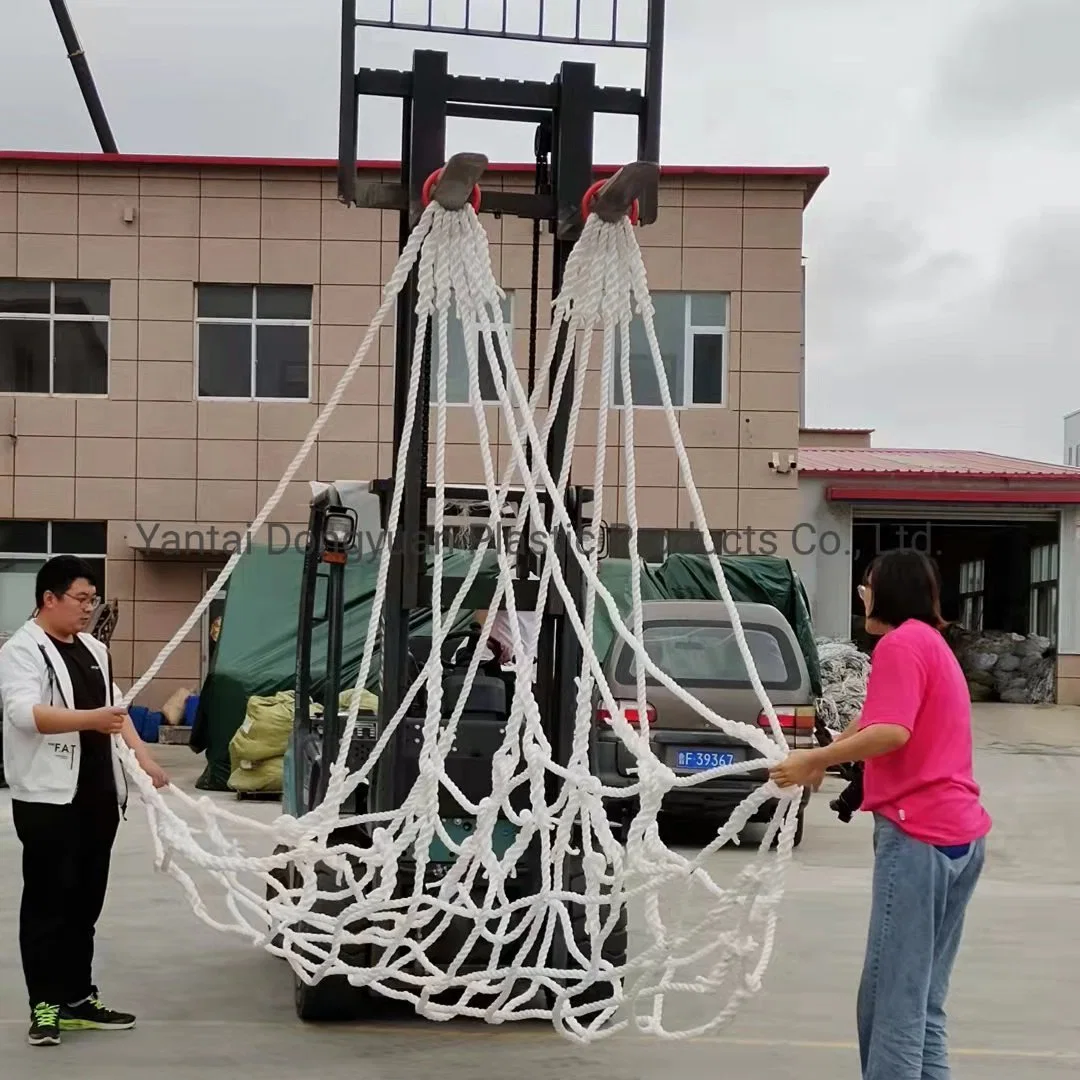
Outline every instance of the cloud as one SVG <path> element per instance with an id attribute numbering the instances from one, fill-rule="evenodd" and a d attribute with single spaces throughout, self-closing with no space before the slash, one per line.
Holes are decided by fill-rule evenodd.
<path id="1" fill-rule="evenodd" d="M 929 113 L 930 121 L 954 132 L 1000 138 L 1010 133 L 1022 133 L 1028 125 L 1049 123 L 1061 111 L 1073 112 L 1074 122 L 1080 102 L 1080 66 L 1076 61 L 1077 43 L 1080 39 L 1080 5 L 1073 0 L 997 0 L 979 7 L 975 16 L 954 38 L 940 70 Z"/>
<path id="2" fill-rule="evenodd" d="M 808 410 L 812 420 L 824 414 L 856 427 L 864 423 L 877 428 L 879 445 L 930 445 L 987 450 L 1058 461 L 1061 454 L 1061 419 L 1071 403 L 1080 400 L 1080 365 L 1075 362 L 1076 341 L 1080 340 L 1080 309 L 1074 300 L 1080 293 L 1080 210 L 1063 208 L 1037 213 L 1005 236 L 999 263 L 976 287 L 967 287 L 965 264 L 946 258 L 941 276 L 926 275 L 926 261 L 907 255 L 893 261 L 874 284 L 870 303 L 891 317 L 887 327 L 870 320 L 819 327 L 824 346 L 808 371 Z M 883 281 L 907 299 L 908 320 L 895 317 L 903 305 L 881 300 Z M 831 289 L 848 291 L 843 280 L 833 279 Z"/>
<path id="3" fill-rule="evenodd" d="M 1080 368 L 1075 353 L 1080 229 L 1070 208 L 1080 187 L 1080 69 L 1071 56 L 1080 34 L 1080 0 L 773 0 L 759 4 L 671 0 L 668 17 L 662 141 L 663 161 L 704 164 L 828 164 L 833 171 L 806 213 L 808 421 L 824 425 L 874 426 L 887 442 L 902 445 L 964 445 L 1060 460 L 1061 415 L 1080 406 Z M 136 152 L 337 157 L 340 0 L 68 0 L 121 150 Z M 0 43 L 0 80 L 8 106 L 0 115 L 0 145 L 32 149 L 95 150 L 92 130 L 48 5 L 20 3 L 5 15 Z M 592 59 L 602 85 L 641 85 L 641 57 L 630 51 L 586 51 L 425 34 L 363 31 L 358 62 L 372 67 L 408 68 L 414 48 L 444 48 L 456 73 L 549 80 L 565 58 Z M 480 148 L 494 158 L 532 160 L 532 127 L 454 121 L 448 131 L 448 150 Z M 395 158 L 400 138 L 400 104 L 366 99 L 361 103 L 360 154 Z M 623 161 L 635 153 L 634 122 L 598 121 L 595 157 Z M 398 0 L 399 11 L 426 14 L 427 0 Z M 495 0 L 472 0 L 473 9 L 490 17 Z M 463 9 L 463 0 L 436 0 L 436 10 Z M 553 12 L 569 0 L 545 0 Z M 381 0 L 360 0 L 375 11 Z"/>

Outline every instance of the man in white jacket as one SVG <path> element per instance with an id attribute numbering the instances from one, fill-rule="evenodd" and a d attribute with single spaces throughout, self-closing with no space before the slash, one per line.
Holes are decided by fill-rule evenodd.
<path id="1" fill-rule="evenodd" d="M 168 778 L 137 734 L 125 707 L 114 704 L 123 695 L 113 681 L 108 647 L 84 631 L 98 601 L 91 569 L 76 557 L 59 556 L 47 562 L 36 577 L 36 613 L 0 649 L 0 701 L 2 705 L 4 765 L 12 799 L 13 822 L 22 845 L 23 890 L 20 914 L 20 947 L 32 1018 L 27 1040 L 33 1045 L 57 1045 L 61 1030 L 132 1028 L 136 1017 L 106 1008 L 98 997 L 92 974 L 95 928 L 106 896 L 112 848 L 128 794 L 127 778 L 113 741 L 118 735 L 130 747 L 156 787 L 166 786 Z"/>

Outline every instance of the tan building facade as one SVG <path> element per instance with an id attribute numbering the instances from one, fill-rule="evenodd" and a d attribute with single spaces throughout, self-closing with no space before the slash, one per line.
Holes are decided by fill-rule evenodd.
<path id="1" fill-rule="evenodd" d="M 398 254 L 397 214 L 344 207 L 337 199 L 334 163 L 52 155 L 0 154 L 0 631 L 18 625 L 33 609 L 33 573 L 47 555 L 69 551 L 99 560 L 104 596 L 121 601 L 114 654 L 122 686 L 144 671 L 189 614 L 227 550 L 268 498 L 363 339 Z M 787 553 L 800 510 L 797 472 L 789 466 L 800 444 L 803 337 L 803 215 L 826 169 L 669 168 L 663 174 L 659 221 L 638 231 L 657 311 L 656 324 L 681 431 L 712 530 L 753 530 L 750 542 Z M 302 531 L 312 481 L 391 475 L 394 329 L 390 325 L 351 385 L 272 520 Z M 639 522 L 651 551 L 677 550 L 694 524 L 643 335 L 631 342 Z M 528 222 L 484 216 L 496 274 L 508 295 L 507 314 L 519 370 L 527 371 L 532 231 Z M 205 664 L 207 629 L 204 624 L 175 652 L 142 700 L 155 705 L 179 686 L 197 687 Z M 471 410 L 453 409 L 447 470 L 456 482 L 483 481 Z M 626 520 L 621 412 L 613 415 L 604 518 L 611 527 Z M 599 387 L 592 373 L 579 433 L 574 479 L 591 484 Z M 532 190 L 532 169 L 494 166 L 484 184 Z M 450 397 L 464 401 L 464 350 L 452 339 Z M 509 443 L 493 404 L 488 423 L 505 463 Z M 550 296 L 550 239 L 541 251 L 541 300 Z M 370 178 L 394 179 L 392 164 L 376 163 Z M 549 314 L 540 303 L 541 356 Z"/>

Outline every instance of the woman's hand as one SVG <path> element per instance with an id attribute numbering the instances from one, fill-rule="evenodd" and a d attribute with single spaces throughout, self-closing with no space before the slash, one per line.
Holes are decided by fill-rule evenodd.
<path id="1" fill-rule="evenodd" d="M 818 750 L 792 750 L 784 761 L 772 767 L 769 773 L 770 779 L 781 788 L 794 787 L 808 787 L 815 792 L 819 789 L 825 777 L 825 765 L 821 763 Z"/>

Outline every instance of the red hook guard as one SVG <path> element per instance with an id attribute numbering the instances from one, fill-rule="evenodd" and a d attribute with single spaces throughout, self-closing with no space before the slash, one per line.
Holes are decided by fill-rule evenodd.
<path id="1" fill-rule="evenodd" d="M 596 196 L 608 181 L 600 180 L 590 186 L 583 197 L 581 208 L 582 222 L 586 221 L 592 211 L 592 205 Z M 630 206 L 628 214 L 631 225 L 636 226 L 639 220 L 639 200 L 635 198 Z"/>
<path id="2" fill-rule="evenodd" d="M 422 203 L 426 207 L 430 204 L 434 187 L 442 177 L 444 169 L 440 168 L 431 174 L 426 180 L 422 190 Z M 469 200 L 475 213 L 479 213 L 481 204 L 481 190 L 479 185 L 474 185 Z"/>

